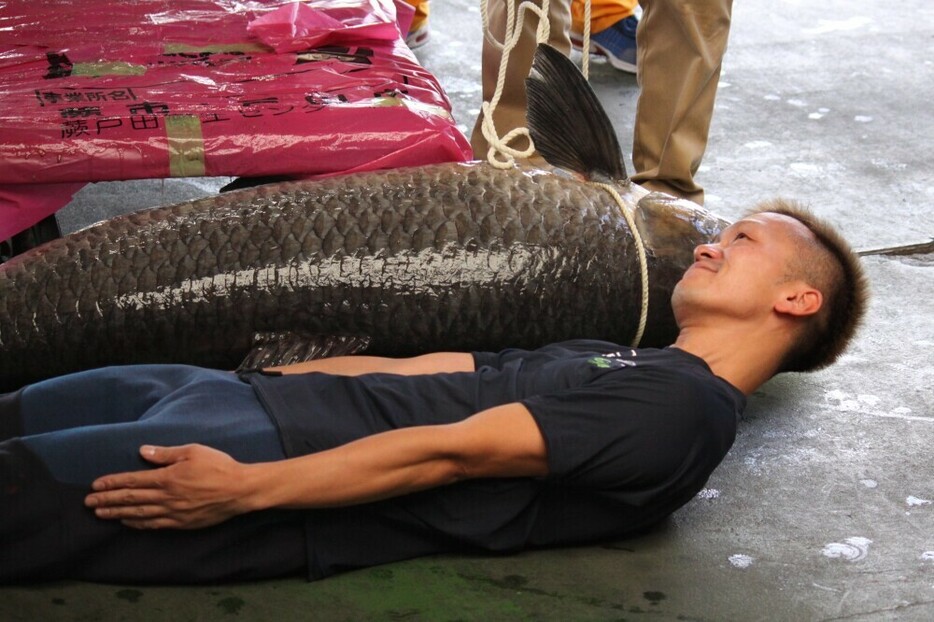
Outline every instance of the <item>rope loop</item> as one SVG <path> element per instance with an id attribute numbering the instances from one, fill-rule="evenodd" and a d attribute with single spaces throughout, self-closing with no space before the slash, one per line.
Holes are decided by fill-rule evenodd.
<path id="1" fill-rule="evenodd" d="M 641 289 L 641 306 L 639 323 L 634 337 L 630 347 L 637 347 L 641 341 L 646 327 L 649 304 L 649 280 L 647 259 L 644 242 L 634 220 L 633 215 L 616 188 L 608 184 L 597 182 L 588 182 L 593 185 L 606 191 L 614 198 L 626 220 L 632 234 L 640 265 Z"/>
<path id="2" fill-rule="evenodd" d="M 487 160 L 489 164 L 499 169 L 508 169 L 513 167 L 517 158 L 527 159 L 536 151 L 527 127 L 515 128 L 500 138 L 492 116 L 502 95 L 509 56 L 517 44 L 521 34 L 521 25 L 524 21 L 526 11 L 531 11 L 538 16 L 538 26 L 536 30 L 536 44 L 546 42 L 550 39 L 549 0 L 543 0 L 541 8 L 528 1 L 522 1 L 516 13 L 514 0 L 507 0 L 507 23 L 503 42 L 496 41 L 489 27 L 488 0 L 481 0 L 480 7 L 485 39 L 502 52 L 495 91 L 490 101 L 482 103 L 482 132 L 489 145 Z M 618 205 L 632 233 L 640 264 L 641 288 L 641 309 L 638 327 L 631 345 L 636 348 L 641 340 L 646 326 L 649 302 L 649 279 L 645 247 L 632 215 L 618 191 L 612 185 L 596 182 L 588 182 L 610 193 Z M 582 73 L 588 80 L 591 21 L 591 0 L 585 0 Z M 527 138 L 529 146 L 523 150 L 516 149 L 508 144 L 520 137 Z"/>
<path id="3" fill-rule="evenodd" d="M 497 41 L 489 28 L 488 0 L 481 0 L 481 14 L 484 26 L 484 38 L 496 48 L 503 50 L 497 76 L 495 91 L 489 102 L 484 101 L 481 107 L 483 119 L 481 126 L 481 131 L 488 144 L 487 161 L 493 166 L 500 169 L 507 169 L 514 166 L 516 159 L 526 159 L 533 155 L 536 150 L 526 127 L 515 128 L 501 137 L 495 127 L 494 112 L 500 101 L 504 87 L 509 57 L 521 37 L 526 12 L 530 11 L 538 17 L 538 25 L 536 31 L 536 43 L 548 42 L 550 35 L 550 23 L 548 17 L 550 0 L 543 0 L 541 8 L 529 1 L 521 2 L 516 11 L 516 0 L 507 0 L 507 21 L 503 42 Z M 521 137 L 527 138 L 528 147 L 520 150 L 509 144 Z"/>

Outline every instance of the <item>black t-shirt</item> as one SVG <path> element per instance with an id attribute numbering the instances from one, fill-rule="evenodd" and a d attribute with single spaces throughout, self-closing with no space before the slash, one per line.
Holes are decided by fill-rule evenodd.
<path id="1" fill-rule="evenodd" d="M 351 378 L 319 373 L 283 376 L 249 375 L 248 379 L 279 428 L 287 456 L 293 457 L 320 451 L 389 429 L 456 422 L 493 406 L 519 401 L 530 410 L 544 437 L 548 454 L 549 476 L 542 478 L 478 479 L 360 506 L 306 512 L 310 579 L 319 578 L 341 570 L 378 564 L 434 553 L 471 549 L 513 551 L 528 547 L 578 543 L 622 536 L 657 522 L 691 499 L 703 486 L 734 440 L 737 420 L 746 398 L 728 383 L 713 375 L 703 360 L 676 348 L 636 350 L 601 341 L 578 340 L 552 345 L 533 351 L 511 349 L 498 353 L 474 353 L 476 371 L 409 376 L 376 373 Z"/>

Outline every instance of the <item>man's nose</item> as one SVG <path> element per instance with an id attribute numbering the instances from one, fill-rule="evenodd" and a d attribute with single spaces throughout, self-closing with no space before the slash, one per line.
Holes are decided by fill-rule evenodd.
<path id="1" fill-rule="evenodd" d="M 699 261 L 702 259 L 717 259 L 721 257 L 722 251 L 718 244 L 702 244 L 695 247 L 693 255 L 695 261 Z"/>

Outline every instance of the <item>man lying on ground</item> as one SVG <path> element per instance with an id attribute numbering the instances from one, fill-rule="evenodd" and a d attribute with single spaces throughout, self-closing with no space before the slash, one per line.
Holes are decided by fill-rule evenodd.
<path id="1" fill-rule="evenodd" d="M 66 578 L 115 582 L 197 582 L 267 578 L 302 572 L 315 579 L 343 570 L 431 554 L 461 551 L 511 552 L 527 548 L 592 542 L 622 537 L 659 522 L 694 497 L 730 448 L 747 396 L 777 372 L 813 370 L 831 363 L 849 342 L 864 311 L 867 287 L 857 258 L 834 230 L 791 203 L 770 202 L 726 229 L 715 243 L 695 248 L 695 261 L 676 287 L 671 301 L 680 330 L 676 343 L 666 349 L 635 349 L 587 339 L 550 345 L 534 351 L 506 350 L 499 353 L 438 353 L 407 359 L 343 356 L 244 375 L 180 365 L 112 367 L 46 380 L 0 399 L 0 582 Z"/>

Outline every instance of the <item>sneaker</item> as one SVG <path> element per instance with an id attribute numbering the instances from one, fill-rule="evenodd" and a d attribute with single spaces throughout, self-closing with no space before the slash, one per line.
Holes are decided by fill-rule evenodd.
<path id="1" fill-rule="evenodd" d="M 618 21 L 612 26 L 591 36 L 591 53 L 605 56 L 613 67 L 619 70 L 630 73 L 636 73 L 636 31 L 639 21 L 637 17 L 633 15 Z M 582 52 L 583 44 L 583 34 L 571 31 L 571 38 L 572 46 Z"/>
<path id="2" fill-rule="evenodd" d="M 430 40 L 430 33 L 428 20 L 425 20 L 418 29 L 410 30 L 406 36 L 405 41 L 409 48 L 412 50 L 422 47 Z"/>

